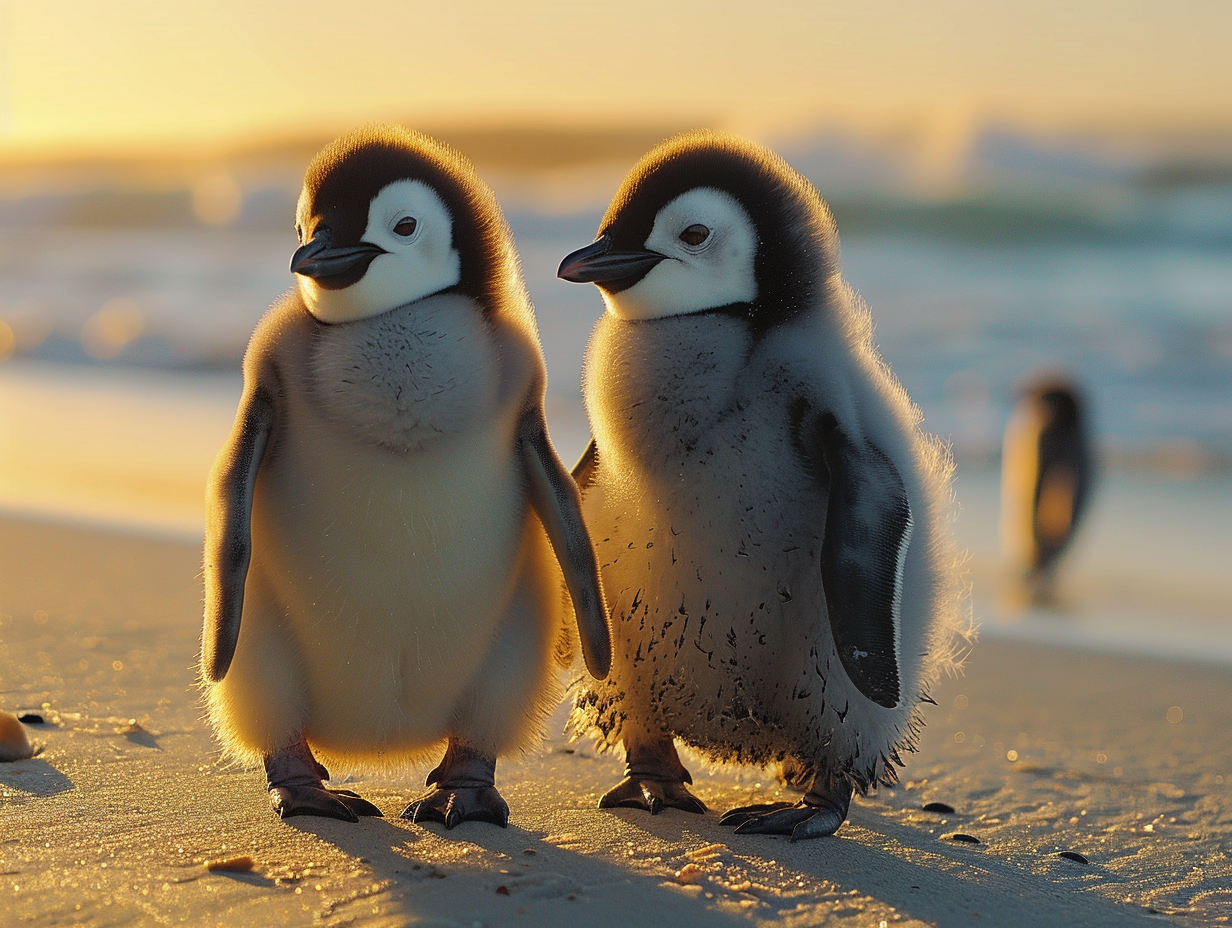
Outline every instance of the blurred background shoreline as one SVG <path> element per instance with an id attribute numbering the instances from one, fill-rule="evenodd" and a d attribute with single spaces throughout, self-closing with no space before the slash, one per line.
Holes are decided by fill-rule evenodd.
<path id="1" fill-rule="evenodd" d="M 1232 670 L 1232 5 L 1226 0 L 1037 0 L 1030 4 L 897 0 L 835 5 L 797 0 L 587 3 L 408 0 L 221 0 L 0 0 L 0 710 L 40 713 L 29 734 L 40 755 L 0 769 L 0 896 L 31 923 L 203 920 L 232 924 L 393 924 L 440 915 L 445 923 L 616 924 L 638 913 L 687 925 L 836 923 L 965 925 L 978 915 L 1006 924 L 1206 924 L 1231 918 L 1228 713 Z M 963 675 L 941 682 L 904 784 L 858 803 L 836 841 L 758 844 L 707 821 L 595 810 L 619 763 L 553 736 L 541 753 L 500 767 L 517 817 L 508 832 L 479 825 L 441 834 L 393 818 L 420 776 L 343 781 L 380 803 L 389 820 L 290 827 L 263 811 L 261 775 L 221 763 L 196 697 L 205 477 L 236 413 L 245 343 L 266 308 L 292 287 L 293 210 L 307 162 L 332 137 L 366 121 L 399 121 L 456 145 L 496 190 L 517 241 L 549 368 L 546 414 L 557 451 L 571 464 L 589 437 L 579 386 L 585 344 L 603 308 L 596 290 L 555 279 L 561 257 L 591 240 L 610 196 L 637 158 L 667 135 L 698 127 L 732 131 L 768 144 L 810 179 L 832 207 L 842 242 L 842 273 L 871 309 L 878 348 L 956 459 L 956 531 L 980 638 Z M 738 767 L 698 778 L 712 808 L 780 797 L 767 771 Z M 1047 370 L 1072 383 L 1090 421 L 1085 431 L 1021 388 Z M 1078 530 L 1047 589 L 1030 574 L 1076 523 Z M 1001 493 L 1002 438 L 1009 420 L 1020 428 L 1008 456 L 1021 493 Z M 203 861 L 251 853 L 252 874 L 204 873 Z M 1008 523 L 1028 560 L 1002 550 L 1003 499 L 1022 503 Z"/>
<path id="2" fill-rule="evenodd" d="M 830 201 L 841 234 L 844 275 L 871 307 L 879 348 L 925 414 L 925 427 L 952 444 L 958 465 L 959 541 L 969 554 L 974 616 L 988 633 L 1232 663 L 1232 590 L 1223 573 L 1232 493 L 1232 135 L 1034 135 L 990 127 L 940 157 L 924 138 L 815 131 L 766 138 Z M 304 167 L 325 135 L 199 157 L 73 159 L 6 165 L 0 208 L 0 512 L 193 539 L 201 537 L 204 476 L 231 423 L 240 388 L 240 360 L 252 328 L 267 307 L 291 286 L 292 214 Z M 636 158 L 673 126 L 591 132 L 530 125 L 435 131 L 473 159 L 498 192 L 517 239 L 549 366 L 549 422 L 562 457 L 572 461 L 589 435 L 578 389 L 584 345 L 603 308 L 596 293 L 554 279 L 559 257 L 591 239 L 610 194 Z M 1006 576 L 996 542 L 1001 434 L 1020 381 L 1043 368 L 1066 371 L 1088 392 L 1100 472 L 1091 516 L 1063 570 L 1058 608 L 1025 613 L 1002 600 Z"/>
<path id="3" fill-rule="evenodd" d="M 976 134 L 941 167 L 925 141 L 820 132 L 766 140 L 815 183 L 831 204 L 841 233 L 845 276 L 872 307 L 880 348 L 928 417 L 930 429 L 953 442 L 959 460 L 995 462 L 1016 379 L 1044 366 L 1068 370 L 1090 385 L 1104 463 L 1183 475 L 1228 471 L 1232 462 L 1232 240 L 1232 135 L 1144 139 L 1036 137 L 994 129 Z M 248 337 L 263 310 L 294 282 L 285 265 L 293 244 L 291 224 L 303 168 L 325 136 L 198 161 L 64 161 L 23 168 L 32 174 L 0 191 L 0 356 L 14 360 L 173 371 L 236 370 Z M 554 280 L 559 256 L 592 237 L 608 197 L 637 156 L 671 131 L 665 127 L 597 132 L 491 127 L 440 134 L 470 156 L 500 195 L 515 234 L 547 350 L 551 390 L 564 398 L 577 395 L 582 347 L 600 308 L 598 297 Z"/>
<path id="4" fill-rule="evenodd" d="M 234 415 L 243 349 L 261 313 L 291 286 L 292 214 L 306 163 L 334 135 L 366 120 L 401 121 L 445 139 L 473 160 L 500 197 L 518 243 L 549 367 L 548 423 L 563 458 L 578 454 L 588 434 L 578 386 L 585 343 L 602 308 L 597 292 L 555 280 L 559 258 L 592 238 L 609 196 L 638 157 L 668 134 L 701 126 L 738 132 L 767 143 L 805 174 L 831 204 L 841 237 L 843 274 L 872 309 L 878 347 L 925 415 L 924 427 L 952 445 L 958 468 L 959 542 L 969 553 L 975 619 L 1027 635 L 1054 629 L 1077 642 L 1088 622 L 1112 645 L 1138 639 L 1190 655 L 1232 654 L 1232 586 L 1224 576 L 1232 500 L 1232 86 L 1227 44 L 1232 8 L 1219 0 L 1183 3 L 1041 0 L 1028 8 L 944 0 L 925 7 L 903 0 L 840 6 L 770 0 L 757 6 L 717 0 L 705 9 L 658 0 L 586 5 L 392 2 L 385 0 L 164 4 L 145 0 L 0 0 L 0 512 L 198 539 L 204 519 L 203 479 Z M 1088 401 L 1098 476 L 1089 513 L 1061 567 L 1053 611 L 1020 612 L 1002 600 L 1008 570 L 997 537 L 1001 437 L 1021 382 L 1049 369 L 1074 379 Z"/>

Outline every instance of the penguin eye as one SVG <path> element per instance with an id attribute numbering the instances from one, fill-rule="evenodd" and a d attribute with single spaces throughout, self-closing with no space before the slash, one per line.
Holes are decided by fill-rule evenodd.
<path id="1" fill-rule="evenodd" d="M 408 237 L 414 234 L 417 227 L 417 220 L 412 217 L 406 217 L 399 220 L 393 229 L 396 234 L 403 237 Z"/>
<path id="2" fill-rule="evenodd" d="M 679 234 L 679 239 L 689 246 L 695 247 L 706 241 L 710 235 L 710 230 L 705 226 L 701 224 L 692 224 Z"/>

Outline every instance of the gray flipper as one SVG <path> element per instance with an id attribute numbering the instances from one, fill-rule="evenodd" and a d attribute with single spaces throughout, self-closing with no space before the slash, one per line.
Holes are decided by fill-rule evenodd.
<path id="1" fill-rule="evenodd" d="M 594 483 L 598 461 L 596 440 L 592 438 L 581 456 L 570 473 L 582 494 Z"/>
<path id="2" fill-rule="evenodd" d="M 562 570 L 572 600 L 585 662 L 590 673 L 597 679 L 604 679 L 610 670 L 611 646 L 606 607 L 596 559 L 590 538 L 582 517 L 580 492 L 549 442 L 541 409 L 531 409 L 524 415 L 520 427 L 520 442 L 528 480 L 531 504 L 543 525 Z"/>
<path id="3" fill-rule="evenodd" d="M 239 635 L 245 585 L 251 554 L 251 518 L 254 489 L 259 468 L 274 422 L 273 397 L 259 385 L 242 399 L 231 435 L 220 456 L 226 462 L 216 465 L 210 488 L 204 562 L 205 584 L 205 619 L 202 666 L 206 680 L 215 683 L 223 679 L 231 665 Z"/>
<path id="4" fill-rule="evenodd" d="M 825 532 L 820 563 L 829 621 L 840 660 L 850 679 L 866 697 L 889 709 L 899 704 L 901 695 L 895 643 L 899 623 L 905 560 L 913 528 L 912 514 L 901 475 L 887 455 L 869 442 L 854 442 L 839 426 L 833 414 L 823 414 L 801 437 L 806 455 L 819 474 L 828 474 L 829 484 Z"/>

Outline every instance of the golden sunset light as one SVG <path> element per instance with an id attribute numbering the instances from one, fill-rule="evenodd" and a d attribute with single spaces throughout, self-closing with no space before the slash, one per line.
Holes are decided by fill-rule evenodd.
<path id="1" fill-rule="evenodd" d="M 169 146 L 340 127 L 371 119 L 399 119 L 439 125 L 531 121 L 568 126 L 675 121 L 780 130 L 829 122 L 878 127 L 930 123 L 958 132 L 971 123 L 992 120 L 1046 127 L 1158 125 L 1208 128 L 1232 125 L 1232 6 L 1219 0 L 1171 4 L 1147 0 L 988 4 L 959 0 L 922 4 L 902 0 L 841 4 L 773 0 L 756 4 L 721 0 L 703 5 L 645 0 L 611 3 L 502 2 L 432 3 L 388 0 L 182 3 L 147 0 L 3 0 L 0 10 L 4 126 L 0 150 L 112 149 L 135 145 Z"/>
<path id="2" fill-rule="evenodd" d="M 170 924 L 278 928 L 784 928 L 1155 927 L 1232 921 L 1232 0 L 0 0 L 0 928 Z"/>

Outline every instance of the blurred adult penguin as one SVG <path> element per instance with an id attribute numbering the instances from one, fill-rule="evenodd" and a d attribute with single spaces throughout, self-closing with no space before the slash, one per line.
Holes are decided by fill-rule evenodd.
<path id="1" fill-rule="evenodd" d="M 323 149 L 309 167 L 296 213 L 299 247 L 290 264 L 299 284 L 259 323 L 244 360 L 245 385 L 234 428 L 211 473 L 205 563 L 206 603 L 202 666 L 212 721 L 230 754 L 264 764 L 273 807 L 282 817 L 310 814 L 353 820 L 381 812 L 351 791 L 325 789 L 326 763 L 351 768 L 416 761 L 445 741 L 444 758 L 427 779 L 436 788 L 409 805 L 402 815 L 452 826 L 468 818 L 506 824 L 509 810 L 494 784 L 496 758 L 535 737 L 543 716 L 559 699 L 551 660 L 570 610 L 560 591 L 567 584 L 587 666 L 596 676 L 606 675 L 611 654 L 600 582 L 574 482 L 549 444 L 544 417 L 545 370 L 534 319 L 507 225 L 492 193 L 462 156 L 429 137 L 397 127 L 374 127 L 345 136 Z"/>
<path id="2" fill-rule="evenodd" d="M 1004 555 L 1012 566 L 1028 601 L 1047 602 L 1051 599 L 1059 560 L 1073 539 L 1089 503 L 1094 467 L 1085 404 L 1078 386 L 1065 377 L 1051 376 L 1038 377 L 1023 385 L 1004 433 L 1002 468 L 1001 538 Z"/>
<path id="3" fill-rule="evenodd" d="M 721 821 L 743 832 L 786 834 L 797 840 L 831 834 L 845 821 L 852 792 L 895 781 L 902 752 L 913 750 L 928 690 L 953 658 L 959 587 L 949 524 L 951 463 L 945 448 L 920 430 L 920 413 L 873 347 L 870 315 L 839 274 L 837 234 L 829 210 L 813 187 L 774 153 L 741 139 L 702 132 L 675 138 L 647 154 L 623 183 L 602 220 L 596 241 L 564 258 L 559 277 L 598 285 L 606 307 L 588 346 L 583 385 L 594 438 L 575 471 L 612 608 L 614 651 L 611 677 L 583 689 L 572 724 L 626 750 L 626 778 L 601 798 L 600 805 L 705 812 L 673 744 L 676 737 L 715 761 L 782 764 L 787 776 L 808 788 L 802 801 L 734 808 Z"/>

